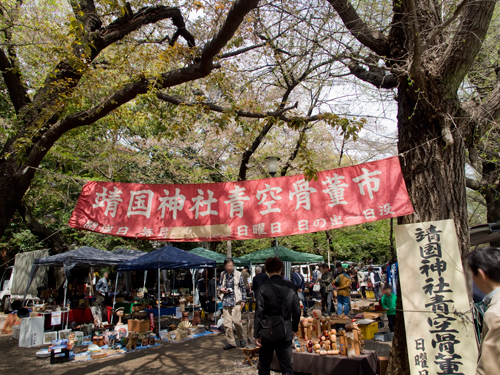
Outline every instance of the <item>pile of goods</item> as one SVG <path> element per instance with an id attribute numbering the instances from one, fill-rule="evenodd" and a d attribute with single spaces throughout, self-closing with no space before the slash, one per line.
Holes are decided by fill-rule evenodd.
<path id="1" fill-rule="evenodd" d="M 299 327 L 298 335 L 294 343 L 295 348 L 297 352 L 304 352 L 315 353 L 323 356 L 330 355 L 340 355 L 350 357 L 355 357 L 361 355 L 364 351 L 364 342 L 362 333 L 357 324 L 349 322 L 345 324 L 345 329 L 334 330 L 336 321 L 345 320 L 344 316 L 333 316 L 335 317 L 322 316 L 321 310 L 313 310 L 313 317 L 306 318 L 302 318 Z"/>

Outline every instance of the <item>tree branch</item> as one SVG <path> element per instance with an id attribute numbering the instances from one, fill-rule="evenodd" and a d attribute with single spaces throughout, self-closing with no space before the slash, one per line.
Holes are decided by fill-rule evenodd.
<path id="1" fill-rule="evenodd" d="M 230 40 L 248 13 L 258 6 L 259 0 L 235 0 L 228 12 L 228 15 L 224 23 L 217 33 L 205 46 L 202 52 L 201 63 L 202 69 L 211 69 L 215 57 Z"/>
<path id="2" fill-rule="evenodd" d="M 450 17 L 439 26 L 434 29 L 429 35 L 421 49 L 425 51 L 433 42 L 435 38 L 441 34 L 443 30 L 449 26 L 456 20 L 467 4 L 468 4 L 469 0 L 463 0 L 457 7 L 453 13 L 451 17 Z"/>
<path id="3" fill-rule="evenodd" d="M 176 86 L 186 82 L 202 78 L 208 75 L 214 67 L 213 59 L 230 39 L 234 34 L 245 16 L 258 5 L 258 0 L 236 0 L 228 12 L 227 17 L 218 33 L 206 44 L 201 53 L 202 59 L 184 68 L 177 69 L 164 73 L 159 77 L 149 79 L 142 78 L 128 84 L 103 100 L 93 108 L 70 115 L 58 121 L 43 134 L 33 147 L 28 156 L 25 165 L 32 166 L 37 166 L 49 149 L 59 137 L 67 131 L 82 126 L 89 125 L 102 118 L 115 109 L 153 88 L 159 89 Z M 107 41 L 114 39 L 119 40 L 119 36 L 113 35 L 115 33 L 109 32 L 102 38 Z M 145 18 L 149 22 L 152 18 Z M 129 25 L 126 30 L 132 29 Z M 159 16 L 154 14 L 153 18 Z M 164 7 L 154 7 L 164 9 Z"/>
<path id="4" fill-rule="evenodd" d="M 468 72 L 476 57 L 481 47 L 486 35 L 493 13 L 496 3 L 495 1 L 475 1 L 466 3 L 458 29 L 439 63 L 439 71 L 443 83 L 450 95 L 455 95 L 461 83 Z"/>
<path id="5" fill-rule="evenodd" d="M 287 161 L 281 170 L 280 174 L 281 176 L 285 176 L 289 169 L 291 165 L 291 164 L 296 158 L 304 140 L 305 136 L 305 132 L 309 129 L 310 129 L 310 126 L 306 126 L 300 130 L 299 137 L 297 141 L 293 151 L 289 157 Z"/>
<path id="6" fill-rule="evenodd" d="M 93 0 L 69 0 L 70 4 L 72 7 L 75 18 L 83 24 L 84 28 L 87 32 L 92 32 L 100 28 L 102 24 L 101 20 L 99 16 L 96 11 L 95 4 Z"/>
<path id="7" fill-rule="evenodd" d="M 368 70 L 364 69 L 359 63 L 355 61 L 351 61 L 348 65 L 349 70 L 353 75 L 362 80 L 373 85 L 378 88 L 389 89 L 396 88 L 398 85 L 398 80 L 396 76 L 392 74 L 386 74 L 385 70 L 372 67 Z"/>
<path id="8" fill-rule="evenodd" d="M 236 56 L 242 54 L 251 50 L 259 48 L 269 43 L 265 42 L 263 43 L 257 44 L 250 46 L 242 48 L 229 52 L 222 54 L 218 56 L 219 59 L 223 59 Z"/>
<path id="9" fill-rule="evenodd" d="M 297 108 L 298 104 L 297 102 L 292 106 L 286 107 L 275 111 L 261 112 L 253 112 L 241 110 L 234 110 L 230 108 L 217 105 L 212 103 L 204 102 L 196 102 L 188 101 L 172 96 L 159 92 L 156 96 L 161 100 L 175 105 L 196 106 L 202 106 L 211 110 L 212 111 L 222 113 L 233 112 L 237 115 L 241 117 L 260 119 L 272 117 L 288 122 L 292 121 L 292 119 L 285 116 L 284 117 L 284 113 L 292 109 Z"/>
<path id="10" fill-rule="evenodd" d="M 472 123 L 477 124 L 482 124 L 481 129 L 482 134 L 492 126 L 500 121 L 500 81 L 497 81 L 492 91 L 482 104 L 477 106 L 472 107 L 468 112 L 472 112 Z"/>
<path id="11" fill-rule="evenodd" d="M 17 114 L 19 114 L 23 107 L 30 103 L 30 99 L 20 79 L 20 75 L 16 73 L 16 69 L 12 66 L 11 62 L 3 50 L 4 49 L 0 49 L 0 70 L 6 86 L 13 106 Z"/>
<path id="12" fill-rule="evenodd" d="M 413 39 L 413 52 L 412 61 L 410 67 L 410 73 L 413 79 L 419 79 L 420 81 L 421 76 L 420 72 L 421 66 L 422 51 L 421 44 L 420 32 L 418 22 L 418 16 L 417 14 L 415 0 L 408 0 L 408 4 L 410 12 L 410 25 L 412 33 Z"/>
<path id="13" fill-rule="evenodd" d="M 478 191 L 482 189 L 483 185 L 482 183 L 476 180 L 468 178 L 466 178 L 466 184 L 467 188 L 469 188 L 473 190 Z"/>
<path id="14" fill-rule="evenodd" d="M 254 140 L 250 146 L 243 152 L 240 163 L 240 167 L 238 177 L 238 181 L 246 180 L 246 174 L 248 170 L 249 165 L 248 164 L 252 155 L 253 155 L 260 145 L 265 136 L 266 136 L 276 122 L 275 119 L 268 119 L 256 138 Z"/>
<path id="15" fill-rule="evenodd" d="M 385 56 L 387 52 L 386 39 L 380 32 L 373 30 L 360 18 L 352 4 L 347 0 L 327 0 L 333 7 L 341 18 L 343 22 L 353 35 L 355 37 L 364 45 L 381 56 Z"/>
<path id="16" fill-rule="evenodd" d="M 18 208 L 18 211 L 21 216 L 26 224 L 29 230 L 41 241 L 43 241 L 50 245 L 53 254 L 56 254 L 64 252 L 68 250 L 67 246 L 63 241 L 57 232 L 54 232 L 38 221 L 34 216 L 31 210 L 27 204 L 23 200 Z"/>

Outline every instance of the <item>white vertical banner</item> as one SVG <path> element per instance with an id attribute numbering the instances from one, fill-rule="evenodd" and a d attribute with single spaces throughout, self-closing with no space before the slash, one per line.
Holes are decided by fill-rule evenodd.
<path id="1" fill-rule="evenodd" d="M 395 228 L 401 287 L 409 360 L 412 375 L 473 375 L 476 370 L 478 352 L 474 326 L 471 313 L 457 237 L 453 219 L 415 224 L 401 225 Z"/>

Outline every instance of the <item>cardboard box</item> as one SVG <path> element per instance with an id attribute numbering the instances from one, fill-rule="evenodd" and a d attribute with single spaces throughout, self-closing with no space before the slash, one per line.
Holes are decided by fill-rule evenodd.
<path id="1" fill-rule="evenodd" d="M 145 332 L 150 331 L 150 322 L 149 320 L 145 320 L 129 319 L 128 322 L 128 331 L 139 332 Z"/>
<path id="2" fill-rule="evenodd" d="M 187 339 L 188 335 L 188 334 L 187 330 L 178 329 L 170 332 L 169 332 L 168 336 L 168 340 L 174 341 L 178 341 L 179 342 L 184 340 Z"/>
<path id="3" fill-rule="evenodd" d="M 35 318 L 25 318 L 21 319 L 20 333 L 19 338 L 19 347 L 30 347 L 39 346 L 43 345 L 44 329 L 44 317 L 37 317 Z"/>

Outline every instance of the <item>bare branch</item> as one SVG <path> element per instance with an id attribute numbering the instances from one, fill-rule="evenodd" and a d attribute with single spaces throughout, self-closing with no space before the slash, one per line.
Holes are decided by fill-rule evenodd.
<path id="1" fill-rule="evenodd" d="M 241 117 L 260 119 L 272 117 L 285 121 L 284 119 L 289 119 L 282 114 L 288 111 L 297 108 L 298 102 L 291 106 L 280 109 L 275 111 L 261 112 L 253 112 L 241 110 L 234 110 L 230 108 L 217 105 L 212 103 L 204 102 L 196 102 L 188 101 L 172 96 L 158 92 L 157 97 L 162 100 L 176 105 L 197 106 L 202 106 L 211 110 L 212 111 L 222 113 L 233 112 L 237 115 Z M 290 118 L 287 122 L 292 120 Z"/>
<path id="2" fill-rule="evenodd" d="M 222 54 L 218 56 L 219 59 L 223 59 L 236 56 L 242 54 L 251 50 L 259 48 L 269 43 L 265 42 L 263 43 L 257 44 L 250 46 L 238 49 L 237 50 Z"/>
<path id="3" fill-rule="evenodd" d="M 463 0 L 457 7 L 453 13 L 451 17 L 450 17 L 439 26 L 434 29 L 429 35 L 422 47 L 422 51 L 425 51 L 433 42 L 436 37 L 441 34 L 443 30 L 449 26 L 456 20 L 467 4 L 468 4 L 469 0 Z"/>
<path id="4" fill-rule="evenodd" d="M 240 162 L 240 167 L 238 177 L 238 181 L 246 180 L 246 175 L 248 168 L 248 164 L 252 155 L 253 155 L 260 145 L 265 137 L 271 129 L 275 123 L 275 119 L 268 119 L 259 133 L 250 146 L 243 153 Z"/>
<path id="5" fill-rule="evenodd" d="M 215 36 L 205 46 L 202 52 L 201 63 L 202 69 L 211 69 L 215 57 L 230 40 L 248 13 L 258 5 L 259 0 L 235 0 L 229 10 L 227 17 L 224 23 Z"/>
<path id="6" fill-rule="evenodd" d="M 483 184 L 480 182 L 476 180 L 468 178 L 466 178 L 466 186 L 471 189 L 477 191 L 481 190 L 483 188 Z"/>
<path id="7" fill-rule="evenodd" d="M 378 88 L 389 89 L 396 88 L 398 85 L 398 80 L 396 76 L 392 74 L 386 74 L 385 70 L 381 69 L 377 69 L 373 67 L 369 70 L 367 70 L 362 67 L 355 61 L 351 61 L 348 65 L 349 70 L 353 75 L 362 80 L 373 85 Z"/>
<path id="8" fill-rule="evenodd" d="M 481 47 L 484 40 L 496 5 L 496 1 L 474 1 L 466 4 L 461 17 L 461 21 L 458 28 L 441 59 L 440 64 L 439 71 L 443 84 L 446 88 L 449 94 L 455 95 L 455 94 L 474 61 Z"/>
<path id="9" fill-rule="evenodd" d="M 346 27 L 350 30 L 354 37 L 355 37 L 364 45 L 376 53 L 382 56 L 386 56 L 386 39 L 380 32 L 373 30 L 360 18 L 352 4 L 347 0 L 327 0 L 333 7 L 341 18 Z"/>
<path id="10" fill-rule="evenodd" d="M 293 151 L 292 152 L 287 160 L 287 161 L 281 170 L 280 173 L 281 176 L 286 176 L 286 174 L 291 166 L 291 164 L 296 158 L 300 149 L 301 148 L 305 138 L 305 132 L 311 128 L 310 126 L 306 126 L 300 130 L 299 136 Z"/>

